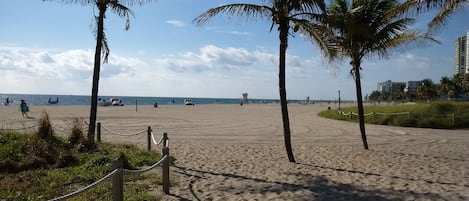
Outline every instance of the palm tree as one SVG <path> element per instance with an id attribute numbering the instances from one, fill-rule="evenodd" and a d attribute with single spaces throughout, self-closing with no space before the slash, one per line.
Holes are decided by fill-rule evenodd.
<path id="1" fill-rule="evenodd" d="M 429 101 L 433 99 L 436 96 L 437 92 L 437 87 L 434 82 L 430 79 L 425 79 L 421 81 L 422 85 L 417 88 L 417 92 L 418 94 L 421 98 L 422 99 Z"/>
<path id="2" fill-rule="evenodd" d="M 368 149 L 364 121 L 364 115 L 361 85 L 361 78 L 360 71 L 362 68 L 361 63 L 365 57 L 375 55 L 381 58 L 386 58 L 392 50 L 403 50 L 404 45 L 408 46 L 413 44 L 409 42 L 423 42 L 429 39 L 427 35 L 422 35 L 417 32 L 408 31 L 408 27 L 415 21 L 411 18 L 407 18 L 400 15 L 402 7 L 397 0 L 333 0 L 329 6 L 328 11 L 328 19 L 325 23 L 333 30 L 334 36 L 332 36 L 330 42 L 337 51 L 337 58 L 342 58 L 347 57 L 351 59 L 350 63 L 352 67 L 350 72 L 355 80 L 356 92 L 359 116 L 359 123 L 364 149 Z M 422 45 L 425 43 L 414 43 L 417 45 Z"/>
<path id="3" fill-rule="evenodd" d="M 279 38 L 280 43 L 279 48 L 279 88 L 283 126 L 285 146 L 290 163 L 295 161 L 291 145 L 291 139 L 287 101 L 285 78 L 285 70 L 286 52 L 288 44 L 288 37 L 292 27 L 294 32 L 299 31 L 309 37 L 319 45 L 319 47 L 327 52 L 327 49 L 321 41 L 321 33 L 315 25 L 310 22 L 310 19 L 318 19 L 325 10 L 325 2 L 322 0 L 269 0 L 270 5 L 240 4 L 230 4 L 210 9 L 193 20 L 196 25 L 202 25 L 217 14 L 224 13 L 231 16 L 235 15 L 249 19 L 267 19 L 271 21 L 272 25 L 270 31 L 274 26 L 278 26 Z"/>
<path id="4" fill-rule="evenodd" d="M 107 64 L 110 50 L 109 49 L 107 41 L 104 30 L 104 24 L 105 14 L 108 8 L 114 13 L 118 16 L 126 19 L 125 29 L 128 30 L 130 26 L 130 21 L 129 17 L 134 14 L 128 7 L 117 0 L 56 0 L 66 4 L 74 4 L 89 5 L 96 6 L 99 11 L 98 16 L 95 16 L 96 24 L 97 25 L 95 35 L 96 33 L 96 44 L 94 60 L 94 65 L 92 86 L 90 115 L 88 132 L 87 136 L 89 145 L 93 145 L 94 141 L 97 113 L 98 93 L 101 62 L 101 57 L 103 57 L 103 62 Z M 130 6 L 137 4 L 141 5 L 152 0 L 120 0 L 126 2 Z"/>
<path id="5" fill-rule="evenodd" d="M 452 14 L 458 11 L 468 5 L 469 5 L 469 0 L 408 0 L 405 4 L 411 11 L 415 11 L 416 13 L 420 13 L 428 11 L 435 9 L 439 9 L 439 10 L 435 17 L 431 20 L 427 26 L 429 31 L 434 30 L 438 30 L 446 25 L 449 18 Z M 414 10 L 409 8 L 416 8 Z"/>
<path id="6" fill-rule="evenodd" d="M 440 81 L 440 83 L 438 89 L 438 94 L 441 96 L 447 96 L 449 100 L 451 97 L 455 95 L 454 93 L 455 91 L 454 84 L 452 79 L 446 76 L 443 76 Z"/>

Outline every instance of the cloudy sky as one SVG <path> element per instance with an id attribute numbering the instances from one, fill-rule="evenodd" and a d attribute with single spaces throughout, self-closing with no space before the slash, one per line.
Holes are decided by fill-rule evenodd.
<path id="1" fill-rule="evenodd" d="M 189 0 L 159 0 L 145 5 L 131 7 L 136 16 L 131 19 L 130 29 L 125 31 L 125 21 L 108 11 L 105 22 L 105 30 L 111 51 L 109 63 L 102 65 L 100 83 L 99 95 L 123 96 L 239 98 L 243 92 L 248 92 L 251 98 L 278 98 L 278 34 L 275 29 L 269 33 L 270 23 L 266 21 L 247 21 L 220 16 L 201 27 L 195 26 L 191 20 L 211 8 L 229 3 L 238 3 L 243 1 Z M 27 1 L 0 1 L 0 93 L 35 94 L 91 95 L 91 88 L 94 50 L 96 43 L 93 32 L 94 26 L 94 16 L 98 11 L 93 6 L 65 5 L 53 1 L 29 0 Z M 424 49 L 417 49 L 395 54 L 384 60 L 373 59 L 364 61 L 362 75 L 363 94 L 368 94 L 375 90 L 378 82 L 389 80 L 405 82 L 411 80 L 431 79 L 438 83 L 442 76 L 453 76 L 454 70 L 455 39 L 469 30 L 469 7 L 467 6 L 452 17 L 447 27 L 437 35 L 441 42 Z M 287 94 L 289 99 L 304 99 L 307 95 L 312 99 L 336 99 L 339 89 L 343 99 L 356 100 L 353 80 L 349 74 L 350 68 L 348 60 L 331 65 L 324 61 L 314 45 L 297 35 L 290 38 L 287 59 Z M 428 21 L 429 15 L 420 18 L 412 27 L 423 29 Z M 244 1 L 257 3 L 262 1 Z"/>

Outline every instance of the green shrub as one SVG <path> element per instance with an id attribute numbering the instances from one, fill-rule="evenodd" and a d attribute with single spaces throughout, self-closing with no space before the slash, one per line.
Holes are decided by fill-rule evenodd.
<path id="1" fill-rule="evenodd" d="M 447 102 L 434 102 L 430 104 L 430 106 L 429 113 L 442 114 L 452 113 L 454 112 L 456 107 L 453 103 Z"/>
<path id="2" fill-rule="evenodd" d="M 380 114 L 365 116 L 365 122 L 382 125 L 387 125 L 411 127 L 436 128 L 452 129 L 455 128 L 469 128 L 469 102 L 460 102 L 438 101 L 439 102 L 411 104 L 387 105 L 369 105 L 364 108 L 364 113 L 368 114 L 373 112 L 378 113 L 394 113 L 411 112 L 407 115 L 398 115 L 386 114 L 384 115 Z M 333 110 L 326 110 L 319 113 L 319 116 L 323 117 L 356 122 L 358 117 L 354 116 L 353 118 L 340 114 Z M 353 112 L 357 113 L 357 107 L 353 107 L 351 108 L 343 108 L 343 113 Z"/>
<path id="3" fill-rule="evenodd" d="M 48 113 L 44 110 L 41 112 L 41 116 L 38 121 L 38 129 L 37 136 L 42 139 L 50 139 L 52 138 L 54 133 L 53 130 L 52 125 L 51 125 Z"/>
<path id="4" fill-rule="evenodd" d="M 99 143 L 97 149 L 93 152 L 80 152 L 78 148 L 69 147 L 67 141 L 63 139 L 51 140 L 42 139 L 35 135 L 3 132 L 0 131 L 0 172 L 4 172 L 0 176 L 0 198 L 7 200 L 48 200 L 74 191 L 86 186 L 109 173 L 112 169 L 111 162 L 119 157 L 124 158 L 124 167 L 134 169 L 142 164 L 152 164 L 158 161 L 162 156 L 157 152 L 143 150 L 134 145 L 115 145 L 107 143 Z M 161 183 L 157 178 L 157 171 L 143 174 L 130 174 L 125 176 L 125 200 L 156 200 L 158 196 L 148 190 Z M 70 200 L 108 200 L 111 196 L 111 182 L 105 182 Z M 51 152 L 52 147 L 56 149 L 54 154 L 57 158 L 54 164 L 47 158 L 48 154 L 41 152 Z"/>
<path id="5" fill-rule="evenodd" d="M 75 117 L 76 118 L 73 118 L 71 123 L 70 126 L 71 133 L 68 138 L 68 141 L 70 145 L 75 146 L 78 144 L 82 144 L 85 143 L 85 139 L 83 129 L 84 131 L 84 122 L 83 118 L 79 118 Z"/>

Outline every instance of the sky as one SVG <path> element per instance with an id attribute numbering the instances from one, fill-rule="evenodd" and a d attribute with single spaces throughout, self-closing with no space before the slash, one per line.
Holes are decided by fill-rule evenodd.
<path id="1" fill-rule="evenodd" d="M 130 29 L 125 31 L 125 19 L 118 17 L 108 10 L 106 14 L 105 31 L 110 49 L 109 63 L 102 64 L 99 85 L 99 95 L 106 96 L 240 98 L 242 93 L 248 92 L 250 98 L 267 99 L 278 99 L 278 56 L 279 42 L 276 27 L 270 32 L 270 21 L 248 21 L 219 15 L 203 26 L 193 25 L 193 19 L 211 8 L 231 3 L 249 2 L 261 5 L 262 1 L 204 0 L 158 0 L 141 6 L 135 5 L 130 8 L 135 14 L 130 19 Z M 0 94 L 46 94 L 69 95 L 91 95 L 95 43 L 94 31 L 94 17 L 98 12 L 94 6 L 62 4 L 55 1 L 28 0 L 24 1 L 0 1 Z M 450 18 L 448 25 L 436 35 L 442 44 L 432 44 L 428 47 L 395 53 L 386 59 L 370 58 L 362 62 L 362 92 L 366 95 L 377 89 L 377 83 L 388 80 L 404 82 L 429 78 L 438 83 L 443 75 L 452 77 L 454 73 L 455 40 L 469 31 L 469 5 L 465 7 Z M 339 61 L 332 65 L 325 61 L 315 45 L 298 35 L 294 35 L 289 38 L 287 54 L 286 81 L 288 99 L 336 100 L 340 89 L 341 99 L 356 100 L 356 91 L 353 79 L 350 75 L 349 60 Z M 423 30 L 433 14 L 429 13 L 418 18 L 411 28 Z"/>

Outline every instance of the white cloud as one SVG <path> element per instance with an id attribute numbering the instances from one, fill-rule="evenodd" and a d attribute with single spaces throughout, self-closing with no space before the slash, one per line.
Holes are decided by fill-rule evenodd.
<path id="1" fill-rule="evenodd" d="M 232 31 L 215 31 L 218 33 L 224 34 L 239 35 L 243 36 L 247 35 L 251 35 L 254 33 L 248 32 Z"/>
<path id="2" fill-rule="evenodd" d="M 104 95 L 155 96 L 227 97 L 237 97 L 244 92 L 249 92 L 253 97 L 264 98 L 277 98 L 278 88 L 278 55 L 262 49 L 252 50 L 234 47 L 220 47 L 213 45 L 206 45 L 193 52 L 191 51 L 159 56 L 152 60 L 146 60 L 136 57 L 127 57 L 111 53 L 108 64 L 101 65 L 99 94 Z M 0 73 L 2 77 L 0 84 L 6 88 L 2 93 L 31 93 L 54 94 L 89 94 L 94 65 L 94 51 L 78 49 L 66 50 L 46 50 L 42 49 L 13 47 L 13 48 L 0 47 Z M 287 55 L 287 86 L 297 93 L 302 93 L 306 87 L 307 91 L 325 87 L 312 84 L 318 81 L 322 82 L 329 78 L 330 74 L 325 71 L 317 58 L 302 58 L 295 55 Z M 300 98 L 309 94 L 300 94 Z M 295 97 L 294 93 L 289 97 Z"/>
<path id="3" fill-rule="evenodd" d="M 397 65 L 397 67 L 402 68 L 409 68 L 424 69 L 428 69 L 430 66 L 430 61 L 428 57 L 420 57 L 413 54 L 407 53 L 409 54 L 404 54 L 398 57 L 396 61 Z"/>
<path id="4" fill-rule="evenodd" d="M 187 25 L 183 22 L 178 20 L 167 20 L 166 23 L 170 24 L 176 27 L 184 27 Z"/>

